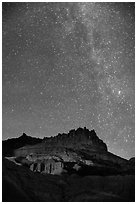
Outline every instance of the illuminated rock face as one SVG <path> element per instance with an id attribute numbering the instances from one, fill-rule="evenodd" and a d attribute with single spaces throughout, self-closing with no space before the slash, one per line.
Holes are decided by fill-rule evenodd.
<path id="1" fill-rule="evenodd" d="M 31 162 L 31 163 L 30 167 L 29 167 L 31 171 L 38 172 L 45 174 L 54 174 L 52 175 L 56 174 L 57 175 L 62 173 L 64 165 L 62 161 L 64 161 L 59 158 L 59 157 L 54 155 L 38 154 L 29 154 L 31 155 L 27 155 L 26 159 Z"/>
<path id="2" fill-rule="evenodd" d="M 54 161 L 53 159 L 49 159 L 49 160 L 42 162 L 38 161 L 40 162 L 32 163 L 30 166 L 30 170 L 36 172 L 44 173 L 47 174 L 51 174 L 56 175 L 54 174 L 58 175 L 62 173 L 63 172 L 63 168 L 64 166 L 62 162 L 58 161 Z"/>

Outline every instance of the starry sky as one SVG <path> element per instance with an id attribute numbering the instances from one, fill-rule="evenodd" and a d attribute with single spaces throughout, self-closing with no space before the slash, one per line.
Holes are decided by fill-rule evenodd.
<path id="1" fill-rule="evenodd" d="M 129 158 L 134 156 L 135 146 L 135 75 L 135 18 L 134 3 L 82 2 L 66 2 L 62 3 L 54 2 L 17 2 L 8 3 L 4 2 L 2 6 L 2 101 L 2 107 L 3 113 L 2 117 L 3 139 L 18 137 L 24 132 L 29 135 L 43 138 L 45 136 L 53 136 L 59 133 L 67 132 L 71 129 L 85 126 L 90 130 L 94 128 L 97 134 L 107 145 L 109 151 L 125 158 Z"/>

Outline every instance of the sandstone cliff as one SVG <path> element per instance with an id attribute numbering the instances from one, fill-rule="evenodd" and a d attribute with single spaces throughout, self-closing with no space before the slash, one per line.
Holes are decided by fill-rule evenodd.
<path id="1" fill-rule="evenodd" d="M 13 156 L 10 152 L 10 157 L 6 156 L 3 160 L 3 201 L 39 201 L 43 202 L 52 201 L 52 202 L 57 201 L 81 202 L 86 201 L 88 202 L 97 201 L 105 202 L 110 201 L 134 201 L 134 197 L 135 193 L 134 190 L 135 158 L 128 160 L 115 155 L 108 151 L 105 143 L 98 138 L 94 130 L 89 131 L 85 128 L 79 128 L 76 130 L 72 130 L 67 134 L 63 133 L 53 137 L 41 139 L 41 140 L 29 137 L 25 134 L 19 138 L 15 139 L 15 145 L 12 146 L 11 151 L 15 150 Z M 26 139 L 22 143 L 18 143 L 22 138 Z M 15 147 L 21 147 L 16 149 Z"/>
<path id="2" fill-rule="evenodd" d="M 51 153 L 54 149 L 59 150 L 63 147 L 64 148 L 78 148 L 78 149 L 90 147 L 93 150 L 103 151 L 107 151 L 107 145 L 100 139 L 99 139 L 94 130 L 89 131 L 86 127 L 84 128 L 79 128 L 76 130 L 70 130 L 68 134 L 62 133 L 64 134 L 60 134 L 60 132 L 57 136 L 48 138 L 49 137 L 45 137 L 42 142 L 42 143 L 34 145 L 28 146 L 30 145 L 24 146 L 14 151 L 15 156 L 25 156 L 31 153 L 43 154 L 44 153 Z"/>
<path id="3" fill-rule="evenodd" d="M 24 146 L 16 150 L 15 151 L 16 162 L 20 157 L 20 163 L 29 167 L 32 171 L 50 174 L 60 174 L 65 172 L 70 173 L 74 173 L 76 172 L 80 174 L 99 174 L 103 175 L 112 174 L 116 174 L 125 172 L 129 171 L 133 173 L 134 169 L 133 165 L 130 165 L 130 162 L 127 160 L 117 156 L 107 151 L 107 146 L 103 141 L 99 139 L 94 130 L 89 131 L 88 129 L 84 128 L 79 128 L 76 130 L 71 130 L 68 134 L 62 133 L 64 134 L 58 134 L 57 136 L 48 138 L 44 138 L 42 142 L 35 145 L 30 145 Z"/>

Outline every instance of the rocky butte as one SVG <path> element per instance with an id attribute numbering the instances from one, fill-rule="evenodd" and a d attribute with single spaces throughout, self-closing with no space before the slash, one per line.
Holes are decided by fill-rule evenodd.
<path id="1" fill-rule="evenodd" d="M 58 134 L 57 136 L 48 138 L 49 137 L 45 137 L 40 143 L 33 145 L 27 145 L 17 149 L 14 152 L 15 162 L 19 163 L 23 165 L 27 165 L 32 171 L 36 172 L 40 172 L 44 174 L 56 174 L 69 173 L 67 174 L 77 173 L 81 175 L 90 175 L 97 174 L 101 175 L 116 174 L 127 172 L 133 172 L 134 168 L 128 160 L 122 158 L 115 155 L 107 151 L 107 145 L 100 139 L 99 139 L 94 130 L 89 131 L 86 127 L 83 128 L 81 128 L 70 130 L 68 134 L 62 133 L 64 134 Z M 23 135 L 24 137 L 28 137 L 24 134 Z"/>
<path id="2" fill-rule="evenodd" d="M 15 156 L 24 156 L 29 154 L 30 153 L 35 153 L 39 154 L 44 153 L 48 153 L 53 150 L 58 149 L 65 148 L 85 148 L 89 146 L 93 149 L 92 150 L 107 151 L 107 147 L 105 143 L 100 139 L 99 139 L 94 130 L 89 131 L 86 127 L 82 128 L 77 128 L 79 129 L 75 130 L 76 129 L 70 130 L 68 134 L 65 133 L 61 134 L 59 133 L 57 136 L 53 137 L 45 137 L 42 142 L 43 143 L 32 146 L 25 146 L 15 150 Z M 25 134 L 26 133 L 22 134 L 25 135 Z"/>
<path id="3" fill-rule="evenodd" d="M 124 159 L 109 152 L 105 143 L 99 139 L 94 130 L 89 131 L 87 128 L 79 128 L 76 130 L 70 130 L 68 134 L 63 133 L 53 137 L 41 139 L 28 136 L 24 133 L 21 137 L 7 140 L 8 141 L 3 141 L 3 153 L 2 176 L 2 202 L 60 202 L 62 201 L 69 202 L 119 202 L 131 202 L 135 201 L 135 157 L 128 160 Z"/>

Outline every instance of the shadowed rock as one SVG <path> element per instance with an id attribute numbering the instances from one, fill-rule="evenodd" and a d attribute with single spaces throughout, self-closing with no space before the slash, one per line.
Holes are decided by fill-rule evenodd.
<path id="1" fill-rule="evenodd" d="M 86 127 L 82 128 L 78 128 L 77 130 L 70 130 L 68 134 L 65 133 L 61 134 L 59 133 L 56 137 L 44 138 L 42 142 L 35 145 L 30 145 L 24 146 L 14 151 L 17 163 L 17 158 L 22 158 L 20 163 L 29 167 L 32 171 L 44 173 L 48 174 L 59 174 L 65 172 L 71 174 L 75 172 L 81 175 L 106 175 L 126 173 L 134 174 L 134 168 L 128 160 L 124 159 L 113 154 L 107 151 L 107 147 L 105 143 L 97 137 L 95 130 L 90 131 Z"/>
<path id="2" fill-rule="evenodd" d="M 60 134 L 60 132 L 57 136 L 48 138 L 44 138 L 42 143 L 34 146 L 25 146 L 15 150 L 15 156 L 25 156 L 31 153 L 39 153 L 37 154 L 47 153 L 54 149 L 57 149 L 57 147 L 62 148 L 60 147 L 72 148 L 76 148 L 76 147 L 80 148 L 84 148 L 86 146 L 84 145 L 90 146 L 90 148 L 103 151 L 107 151 L 107 147 L 105 143 L 97 137 L 97 136 L 94 130 L 89 131 L 86 127 L 82 128 L 78 128 L 77 130 L 70 130 L 68 134 L 62 133 L 64 134 Z"/>
<path id="3" fill-rule="evenodd" d="M 105 143 L 100 139 L 99 139 L 94 130 L 89 131 L 87 128 L 79 128 L 76 130 L 70 130 L 68 134 L 64 133 L 60 135 L 60 132 L 57 136 L 43 139 L 31 138 L 24 133 L 20 138 L 14 139 L 15 145 L 12 145 L 12 151 L 14 154 L 10 152 L 10 157 L 6 156 L 3 163 L 3 201 L 37 201 L 46 202 L 51 201 L 53 202 L 58 201 L 81 202 L 88 201 L 86 202 L 99 201 L 103 202 L 110 201 L 135 201 L 135 187 L 134 185 L 135 181 L 134 177 L 135 171 L 135 159 L 133 158 L 129 160 L 124 159 L 109 152 Z M 13 141 L 12 139 L 4 143 L 9 145 Z M 21 147 L 16 149 L 15 147 Z"/>
<path id="4" fill-rule="evenodd" d="M 127 202 L 131 202 L 135 201 L 135 176 L 131 175 L 101 176 L 98 175 L 81 177 L 73 174 L 71 176 L 67 175 L 63 176 L 56 176 L 48 174 L 43 175 L 39 173 L 35 173 L 26 168 L 22 166 L 18 166 L 12 162 L 7 160 L 8 159 L 3 159 L 3 163 L 2 168 L 3 166 L 2 174 L 3 172 L 2 181 L 2 201 L 5 202 L 62 202 L 60 201 L 69 202 L 93 202 L 91 201 L 98 202 L 108 202 L 106 201 L 115 202 L 121 202 L 119 201 Z M 75 165 L 75 169 L 79 167 Z"/>

